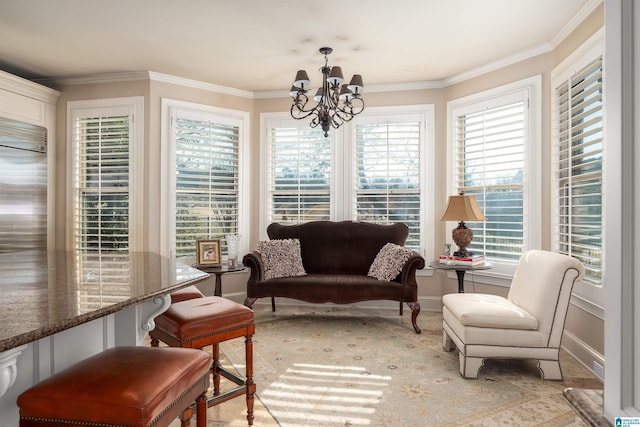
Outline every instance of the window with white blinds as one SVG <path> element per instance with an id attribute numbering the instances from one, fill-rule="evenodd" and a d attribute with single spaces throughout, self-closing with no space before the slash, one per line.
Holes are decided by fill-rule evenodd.
<path id="1" fill-rule="evenodd" d="M 239 233 L 239 159 L 240 125 L 226 120 L 218 120 L 215 115 L 193 114 L 186 110 L 176 110 L 174 115 L 175 169 L 175 257 L 194 256 L 197 239 L 221 239 L 223 255 L 227 253 L 224 235 L 230 233 Z"/>
<path id="2" fill-rule="evenodd" d="M 74 264 L 75 273 L 81 282 L 78 295 L 78 308 L 81 313 L 119 301 L 112 295 L 122 295 L 123 289 L 128 289 L 131 275 L 127 252 L 138 250 L 141 244 L 140 197 L 141 174 L 143 169 L 139 163 L 142 142 L 143 122 L 137 119 L 143 117 L 143 97 L 138 97 L 70 101 L 68 107 L 71 124 L 69 138 L 71 142 L 70 153 L 71 176 L 70 191 L 72 204 L 69 208 L 73 221 L 70 227 L 67 247 L 77 251 Z M 96 293 L 95 288 L 99 283 L 101 292 Z"/>
<path id="3" fill-rule="evenodd" d="M 585 266 L 585 283 L 602 286 L 602 175 L 603 133 L 603 109 L 602 58 L 600 57 L 555 87 L 554 94 L 555 124 L 553 156 L 554 192 L 553 198 L 554 224 L 553 242 L 555 250 L 578 258 Z"/>
<path id="4" fill-rule="evenodd" d="M 310 128 L 308 121 L 291 119 L 287 113 L 266 113 L 261 116 L 261 125 L 264 130 L 261 146 L 263 189 L 264 198 L 261 202 L 265 213 L 261 218 L 261 231 L 273 222 L 294 224 L 317 220 L 353 220 L 386 224 L 405 222 L 410 230 L 406 246 L 432 257 L 433 245 L 425 239 L 425 228 L 433 224 L 433 188 L 426 185 L 434 185 L 432 169 L 425 160 L 433 156 L 433 132 L 434 110 L 432 105 L 414 105 L 400 107 L 371 107 L 348 123 L 324 137 L 321 130 Z"/>
<path id="5" fill-rule="evenodd" d="M 421 181 L 421 139 L 421 122 L 388 122 L 374 123 L 357 124 L 355 141 L 356 145 L 355 168 L 355 195 L 356 215 L 358 220 L 386 224 L 401 222 L 406 223 L 410 230 L 406 245 L 413 248 L 420 248 L 422 186 Z"/>
<path id="6" fill-rule="evenodd" d="M 294 224 L 318 220 L 330 220 L 331 178 L 332 169 L 331 150 L 331 139 L 323 137 L 323 130 L 315 129 L 283 126 L 270 128 L 269 133 L 269 216 L 268 221 L 286 224 Z"/>
<path id="7" fill-rule="evenodd" d="M 73 214 L 74 224 L 74 250 L 118 250 L 125 251 L 130 249 L 130 195 L 129 191 L 130 167 L 130 135 L 132 118 L 132 114 L 110 114 L 106 109 L 104 115 L 82 114 L 89 111 L 77 110 L 73 120 L 74 131 L 73 135 L 74 153 L 73 163 L 74 179 L 74 196 L 75 202 Z"/>
<path id="8" fill-rule="evenodd" d="M 487 218 L 485 222 L 465 222 L 466 226 L 473 230 L 474 236 L 469 250 L 483 254 L 489 259 L 506 262 L 517 261 L 525 249 L 525 213 L 528 209 L 525 189 L 529 175 L 526 167 L 528 95 L 523 92 L 493 99 L 488 103 L 481 102 L 464 114 L 455 114 L 455 148 L 454 171 L 455 193 L 475 194 L 480 208 Z"/>

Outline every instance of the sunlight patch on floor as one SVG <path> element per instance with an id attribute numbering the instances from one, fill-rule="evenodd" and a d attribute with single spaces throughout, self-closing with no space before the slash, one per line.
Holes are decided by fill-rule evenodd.
<path id="1" fill-rule="evenodd" d="M 294 364 L 262 393 L 262 401 L 278 419 L 291 426 L 306 425 L 340 424 L 358 426 L 371 425 L 370 417 L 375 412 L 375 408 L 382 398 L 384 389 L 388 388 L 392 376 L 372 374 L 362 367 L 309 364 Z"/>

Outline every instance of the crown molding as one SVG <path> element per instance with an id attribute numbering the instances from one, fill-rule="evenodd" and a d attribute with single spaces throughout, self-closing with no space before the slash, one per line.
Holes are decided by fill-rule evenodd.
<path id="1" fill-rule="evenodd" d="M 195 80 L 149 71 L 149 78 L 150 80 L 174 84 L 208 91 L 223 94 L 252 99 L 256 97 L 255 92 L 218 85 Z"/>
<path id="2" fill-rule="evenodd" d="M 588 0 L 587 2 L 557 34 L 551 39 L 550 44 L 554 49 L 572 33 L 594 10 L 602 4 L 604 0 Z"/>
<path id="3" fill-rule="evenodd" d="M 58 97 L 60 96 L 60 92 L 43 85 L 14 75 L 1 70 L 0 71 L 0 89 L 15 93 L 43 102 L 50 104 L 56 104 Z"/>
<path id="4" fill-rule="evenodd" d="M 496 61 L 483 65 L 448 78 L 444 80 L 444 86 L 450 86 L 482 75 L 523 61 L 542 54 L 547 53 L 553 50 L 550 44 L 545 43 L 527 50 L 519 52 Z"/>
<path id="5" fill-rule="evenodd" d="M 62 86 L 93 84 L 115 83 L 146 80 L 168 83 L 218 93 L 248 98 L 254 98 L 254 92 L 189 79 L 151 71 L 138 71 L 134 72 L 123 72 L 100 74 L 85 76 L 40 80 L 40 82 L 47 82 Z"/>

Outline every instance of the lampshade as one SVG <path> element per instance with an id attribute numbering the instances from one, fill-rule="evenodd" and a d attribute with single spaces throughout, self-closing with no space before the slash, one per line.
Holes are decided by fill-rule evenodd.
<path id="1" fill-rule="evenodd" d="M 353 93 L 348 89 L 347 85 L 342 85 L 341 90 L 339 95 L 339 99 L 343 100 L 347 100 L 353 97 Z"/>
<path id="2" fill-rule="evenodd" d="M 364 89 L 362 76 L 358 74 L 354 74 L 348 86 L 349 89 L 353 92 L 357 94 L 361 92 Z"/>
<path id="3" fill-rule="evenodd" d="M 331 69 L 329 76 L 327 79 L 328 82 L 332 84 L 339 84 L 343 82 L 344 80 L 343 75 L 341 69 L 341 67 L 337 66 L 333 66 Z"/>
<path id="4" fill-rule="evenodd" d="M 459 195 L 454 195 L 449 197 L 448 204 L 444 212 L 439 219 L 442 221 L 485 221 L 487 219 L 478 206 L 476 198 L 474 195 L 467 195 L 461 194 Z"/>
<path id="5" fill-rule="evenodd" d="M 293 86 L 300 88 L 308 87 L 310 85 L 310 81 L 308 76 L 305 70 L 298 70 L 296 74 L 295 81 L 294 80 Z"/>

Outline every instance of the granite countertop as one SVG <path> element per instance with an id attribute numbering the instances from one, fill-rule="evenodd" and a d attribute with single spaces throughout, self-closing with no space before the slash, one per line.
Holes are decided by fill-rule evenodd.
<path id="1" fill-rule="evenodd" d="M 182 263 L 151 252 L 99 252 L 30 251 L 0 254 L 0 352 L 14 348 L 121 310 L 125 308 L 157 297 L 198 282 L 208 277 L 208 274 Z"/>

